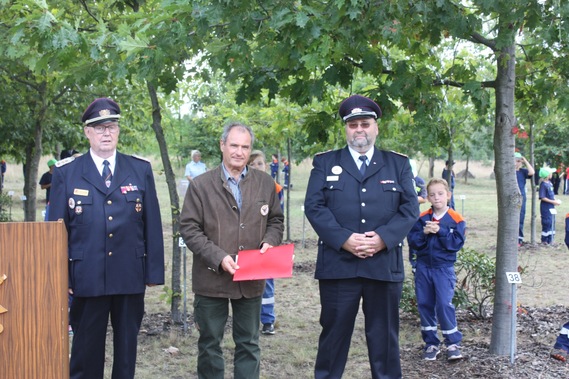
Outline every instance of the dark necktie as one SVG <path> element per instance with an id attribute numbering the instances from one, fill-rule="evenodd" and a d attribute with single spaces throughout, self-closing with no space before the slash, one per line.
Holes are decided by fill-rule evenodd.
<path id="1" fill-rule="evenodd" d="M 106 160 L 104 160 L 103 163 L 104 167 L 102 173 L 102 177 L 104 181 L 107 188 L 110 187 L 111 182 L 112 178 L 112 174 L 110 169 L 109 166 L 109 162 Z"/>
<path id="2" fill-rule="evenodd" d="M 362 176 L 362 177 L 366 175 L 365 174 L 367 166 L 366 162 L 367 160 L 367 156 L 365 155 L 360 155 L 359 158 L 362 162 L 361 166 L 360 167 L 360 172 Z"/>

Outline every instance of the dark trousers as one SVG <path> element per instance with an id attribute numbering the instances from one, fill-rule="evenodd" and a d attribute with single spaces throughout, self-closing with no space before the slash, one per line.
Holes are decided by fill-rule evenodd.
<path id="1" fill-rule="evenodd" d="M 110 316 L 113 332 L 113 343 L 114 351 L 112 375 L 112 379 L 125 379 L 134 378 L 136 361 L 137 345 L 137 338 L 144 312 L 144 293 L 129 295 L 116 295 L 96 297 L 74 297 L 70 309 L 70 324 L 74 332 L 70 363 L 70 379 L 103 379 L 105 356 L 105 344 L 108 321 Z"/>
<path id="2" fill-rule="evenodd" d="M 372 379 L 396 379 L 402 377 L 400 362 L 399 341 L 399 303 L 401 298 L 402 288 L 402 282 L 389 282 L 360 278 L 319 281 L 321 308 L 320 323 L 322 327 L 315 366 L 315 379 L 337 379 L 341 378 L 345 368 L 356 317 L 359 310 L 359 301 L 363 299 L 362 307 L 365 318 L 365 331 Z"/>
<path id="3" fill-rule="evenodd" d="M 462 333 L 458 330 L 456 316 L 455 308 L 452 302 L 454 295 L 456 283 L 456 274 L 453 266 L 436 268 L 428 267 L 418 262 L 415 276 L 415 289 L 418 309 L 421 321 L 421 334 L 426 346 L 439 346 L 440 340 L 437 335 L 437 324 L 440 323 L 442 335 L 446 346 L 454 344 L 460 344 L 462 337 Z"/>
<path id="4" fill-rule="evenodd" d="M 260 377 L 260 359 L 259 332 L 261 297 L 234 299 L 208 297 L 195 294 L 194 313 L 196 326 L 199 330 L 198 349 L 198 379 L 224 379 L 224 360 L 221 345 L 229 312 L 229 302 L 231 302 L 233 314 L 233 339 L 235 344 L 234 361 L 234 379 L 254 379 Z"/>

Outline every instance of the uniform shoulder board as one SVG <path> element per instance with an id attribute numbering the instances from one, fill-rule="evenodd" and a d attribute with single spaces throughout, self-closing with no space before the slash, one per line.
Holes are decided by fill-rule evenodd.
<path id="1" fill-rule="evenodd" d="M 136 155 L 132 155 L 132 157 L 146 162 L 150 163 L 150 160 L 146 158 Z"/>
<path id="2" fill-rule="evenodd" d="M 315 156 L 317 156 L 325 154 L 330 152 L 334 150 L 331 149 L 326 151 L 316 153 Z"/>
<path id="3" fill-rule="evenodd" d="M 391 150 L 390 152 L 394 153 L 395 154 L 400 155 L 400 156 L 408 158 L 408 156 L 402 153 L 401 153 Z"/>
<path id="4" fill-rule="evenodd" d="M 61 167 L 74 161 L 75 159 L 75 157 L 71 156 L 73 157 L 69 157 L 62 160 L 57 161 L 55 165 L 57 167 Z"/>

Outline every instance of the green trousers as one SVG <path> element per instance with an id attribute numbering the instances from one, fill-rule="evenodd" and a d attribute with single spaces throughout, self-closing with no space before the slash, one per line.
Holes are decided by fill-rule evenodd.
<path id="1" fill-rule="evenodd" d="M 262 297 L 233 299 L 208 297 L 195 294 L 194 315 L 196 325 L 199 331 L 198 350 L 198 379 L 224 379 L 224 359 L 221 344 L 229 313 L 229 303 L 231 302 L 233 321 L 233 327 L 232 332 L 235 345 L 234 360 L 234 379 L 254 379 L 260 377 L 260 358 L 259 335 L 260 311 Z"/>

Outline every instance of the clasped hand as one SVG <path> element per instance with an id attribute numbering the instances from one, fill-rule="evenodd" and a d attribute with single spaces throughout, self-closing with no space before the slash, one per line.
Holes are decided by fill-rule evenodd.
<path id="1" fill-rule="evenodd" d="M 348 251 L 357 257 L 362 259 L 373 256 L 376 253 L 387 247 L 381 237 L 374 231 L 370 231 L 363 233 L 353 233 L 348 239 L 342 246 L 344 250 Z"/>

